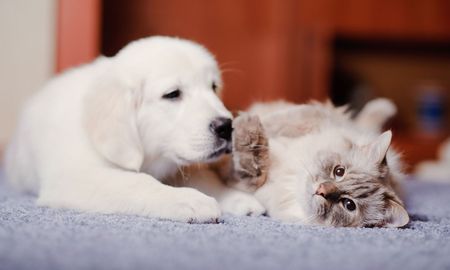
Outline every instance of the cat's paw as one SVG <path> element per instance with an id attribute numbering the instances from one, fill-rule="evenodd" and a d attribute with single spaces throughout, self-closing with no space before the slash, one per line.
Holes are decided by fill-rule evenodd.
<path id="1" fill-rule="evenodd" d="M 385 123 L 397 113 L 397 108 L 394 103 L 390 100 L 385 98 L 378 98 L 368 102 L 357 116 L 355 120 L 358 126 L 365 128 L 374 129 L 372 130 L 380 131 Z"/>
<path id="2" fill-rule="evenodd" d="M 258 116 L 254 116 L 247 114 L 242 114 L 234 120 L 233 125 L 234 130 L 233 135 L 233 160 L 235 180 L 238 181 L 237 185 L 241 188 L 243 187 L 247 190 L 254 190 L 264 184 L 266 180 L 269 163 L 269 149 L 268 140 L 261 122 Z"/>
<path id="3" fill-rule="evenodd" d="M 238 216 L 259 216 L 265 213 L 265 208 L 259 203 L 255 197 L 250 194 L 241 191 L 233 190 L 233 191 L 225 195 L 219 203 L 222 211 L 226 213 Z"/>
<path id="4" fill-rule="evenodd" d="M 386 119 L 390 118 L 396 114 L 397 112 L 397 108 L 395 104 L 390 100 L 385 98 L 378 98 L 368 102 L 365 106 L 364 110 L 366 110 L 368 114 L 379 115 Z"/>

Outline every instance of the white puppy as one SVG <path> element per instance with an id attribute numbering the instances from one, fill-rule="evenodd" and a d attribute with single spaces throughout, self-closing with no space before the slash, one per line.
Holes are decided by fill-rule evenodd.
<path id="1" fill-rule="evenodd" d="M 8 178 L 19 189 L 38 194 L 38 203 L 45 206 L 69 208 L 92 212 L 137 214 L 174 220 L 204 222 L 214 220 L 220 216 L 220 207 L 216 200 L 194 189 L 185 187 L 172 187 L 161 183 L 176 173 L 179 166 L 215 160 L 222 154 L 230 150 L 231 126 L 231 113 L 224 107 L 217 94 L 222 84 L 218 64 L 206 49 L 190 41 L 165 37 L 153 37 L 132 42 L 112 58 L 102 57 L 91 63 L 62 74 L 51 81 L 26 104 L 16 134 L 7 151 L 5 163 Z M 225 187 L 211 171 L 202 171 L 197 179 L 193 179 L 188 185 L 201 188 L 218 199 L 223 211 L 240 214 L 263 212 L 261 205 L 250 195 Z"/>

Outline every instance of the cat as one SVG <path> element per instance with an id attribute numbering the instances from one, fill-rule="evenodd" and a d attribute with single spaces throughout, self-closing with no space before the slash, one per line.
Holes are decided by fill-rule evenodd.
<path id="1" fill-rule="evenodd" d="M 352 112 L 345 107 L 336 107 L 328 103 L 315 103 L 300 105 L 283 102 L 255 105 L 234 120 L 233 145 L 233 154 L 230 165 L 220 172 L 229 185 L 252 193 L 265 208 L 268 216 L 283 221 L 341 227 L 403 227 L 409 222 L 409 217 L 397 192 L 396 180 L 403 177 L 400 155 L 390 147 L 392 135 L 391 130 L 380 134 L 383 125 L 396 111 L 395 105 L 387 99 L 375 99 L 367 104 L 357 116 L 352 118 Z"/>

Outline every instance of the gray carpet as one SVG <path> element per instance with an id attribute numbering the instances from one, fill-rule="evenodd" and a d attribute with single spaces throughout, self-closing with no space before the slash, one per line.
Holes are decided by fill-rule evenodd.
<path id="1" fill-rule="evenodd" d="M 114 215 L 98 215 L 36 207 L 33 197 L 17 194 L 7 188 L 0 178 L 0 269 L 200 269 L 348 269 L 450 269 L 450 186 L 440 185 L 410 181 L 407 186 L 409 208 L 413 220 L 407 229 L 382 229 L 324 228 L 282 224 L 266 217 L 254 218 L 249 217 L 241 218 L 225 216 L 220 224 L 183 224 L 134 216 Z"/>

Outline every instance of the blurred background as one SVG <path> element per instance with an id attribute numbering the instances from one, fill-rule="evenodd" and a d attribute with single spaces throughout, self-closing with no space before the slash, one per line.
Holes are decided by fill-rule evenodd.
<path id="1" fill-rule="evenodd" d="M 450 1 L 446 0 L 244 0 L 240 1 L 216 0 L 44 0 L 37 1 L 19 0 L 0 0 L 0 150 L 4 147 L 11 135 L 17 119 L 19 109 L 30 95 L 39 89 L 48 78 L 66 69 L 92 60 L 100 54 L 111 56 L 131 40 L 152 35 L 170 35 L 194 40 L 203 44 L 216 56 L 222 68 L 225 85 L 224 102 L 232 110 L 243 110 L 252 102 L 283 99 L 295 102 L 305 102 L 312 99 L 325 100 L 328 96 L 338 105 L 349 103 L 356 111 L 368 100 L 381 96 L 392 99 L 399 108 L 398 116 L 388 126 L 394 130 L 395 145 L 405 153 L 407 162 L 412 165 L 423 159 L 433 158 L 440 142 L 449 135 L 450 119 L 448 110 L 450 89 Z"/>

